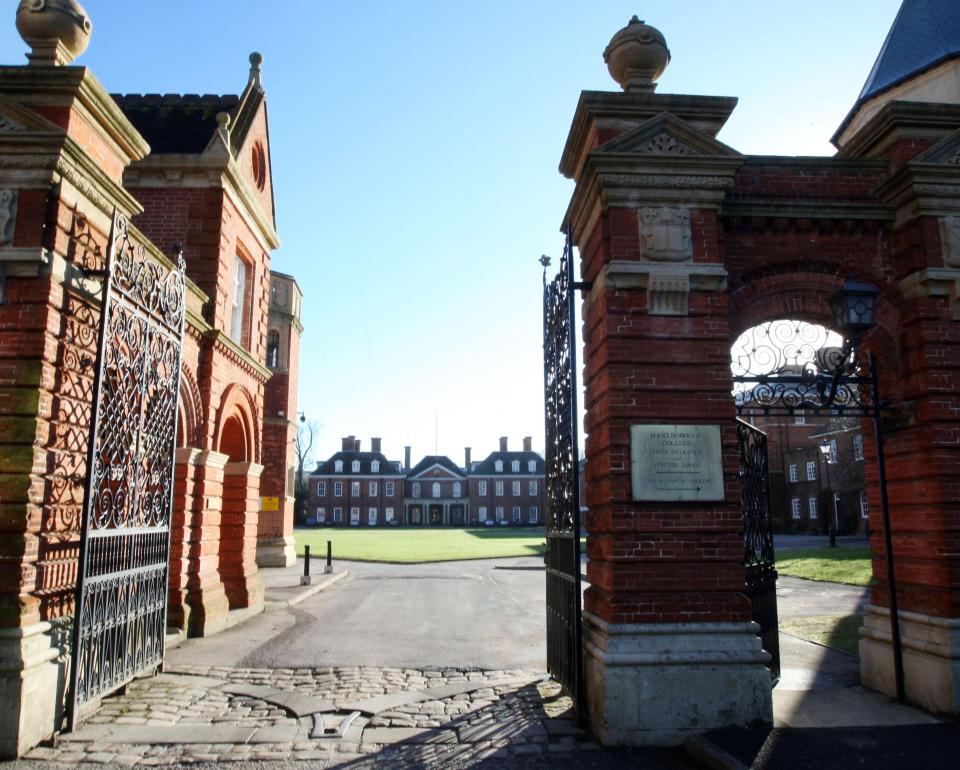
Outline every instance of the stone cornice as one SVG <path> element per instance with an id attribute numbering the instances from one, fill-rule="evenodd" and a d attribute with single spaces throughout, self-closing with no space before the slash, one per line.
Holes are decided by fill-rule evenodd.
<path id="1" fill-rule="evenodd" d="M 908 163 L 901 171 L 882 184 L 877 190 L 878 197 L 896 210 L 896 223 L 899 224 L 914 217 L 924 215 L 936 216 L 953 215 L 960 213 L 960 167 L 942 164 L 916 163 Z"/>
<path id="2" fill-rule="evenodd" d="M 815 200 L 786 202 L 767 199 L 726 200 L 721 204 L 719 212 L 722 217 L 764 218 L 851 220 L 874 220 L 881 221 L 892 220 L 895 215 L 890 205 L 849 202 L 824 202 Z"/>
<path id="3" fill-rule="evenodd" d="M 729 117 L 737 103 L 737 99 L 732 97 L 588 91 L 582 91 L 562 154 L 560 164 L 560 172 L 569 178 L 578 178 L 586 154 L 592 149 L 587 146 L 590 133 L 596 123 L 609 121 L 629 128 L 664 112 L 671 113 L 714 137 Z"/>
<path id="4" fill-rule="evenodd" d="M 610 153 L 596 153 L 590 155 L 564 216 L 564 228 L 568 222 L 572 224 L 575 242 L 579 243 L 597 213 L 597 201 L 602 209 L 613 207 L 633 208 L 679 204 L 695 208 L 717 209 L 723 201 L 737 171 L 742 165 L 743 159 L 739 157 L 684 157 Z"/>
<path id="5" fill-rule="evenodd" d="M 674 263 L 666 262 L 614 260 L 603 267 L 584 301 L 586 307 L 595 302 L 602 293 L 611 290 L 634 290 L 645 291 L 647 295 L 647 312 L 651 315 L 670 315 L 680 316 L 688 314 L 688 299 L 690 291 L 723 292 L 727 286 L 727 271 L 722 264 L 686 262 Z"/>
<path id="6" fill-rule="evenodd" d="M 273 374 L 268 368 L 261 364 L 246 350 L 231 339 L 223 332 L 217 329 L 211 329 L 202 335 L 213 344 L 214 349 L 225 355 L 263 383 L 267 382 Z"/>
<path id="7" fill-rule="evenodd" d="M 76 99 L 82 111 L 86 114 L 92 127 L 111 143 L 130 160 L 137 160 L 147 155 L 150 150 L 149 146 L 101 84 L 86 67 L 32 66 L 0 67 L 0 91 L 13 97 L 26 96 L 29 100 L 28 106 L 63 106 L 67 100 Z"/>
<path id="8" fill-rule="evenodd" d="M 960 105 L 937 103 L 891 101 L 878 111 L 855 136 L 851 137 L 839 152 L 841 158 L 883 156 L 897 139 L 914 137 L 931 138 L 942 138 L 960 128 Z M 835 144 L 839 137 L 839 132 L 831 139 Z"/>

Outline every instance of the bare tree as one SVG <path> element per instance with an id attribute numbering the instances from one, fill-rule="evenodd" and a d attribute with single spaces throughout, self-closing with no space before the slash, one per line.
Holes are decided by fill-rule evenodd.
<path id="1" fill-rule="evenodd" d="M 297 465 L 294 494 L 295 500 L 295 520 L 303 523 L 306 513 L 306 506 L 309 495 L 308 483 L 304 472 L 312 460 L 312 454 L 315 438 L 319 436 L 321 429 L 321 423 L 312 420 L 308 421 L 301 415 L 294 443 Z"/>

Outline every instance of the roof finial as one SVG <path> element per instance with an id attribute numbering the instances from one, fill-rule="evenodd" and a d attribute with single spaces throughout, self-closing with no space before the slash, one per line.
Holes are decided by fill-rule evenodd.
<path id="1" fill-rule="evenodd" d="M 86 10 L 75 0 L 20 0 L 16 15 L 16 26 L 23 40 L 29 44 L 32 50 L 27 56 L 31 65 L 68 65 L 87 48 L 92 30 L 92 24 Z"/>
<path id="2" fill-rule="evenodd" d="M 618 31 L 613 37 L 604 52 L 604 57 L 611 75 L 625 91 L 653 91 L 656 87 L 656 81 L 664 71 L 670 60 L 670 54 L 664 37 L 660 31 L 644 22 L 634 15 L 625 27 Z"/>
<path id="3" fill-rule="evenodd" d="M 258 88 L 262 88 L 261 81 L 261 72 L 263 57 L 259 52 L 254 51 L 249 56 L 250 67 L 249 76 L 249 82 L 251 82 Z"/>
<path id="4" fill-rule="evenodd" d="M 230 149 L 230 132 L 229 127 L 231 120 L 229 113 L 222 111 L 217 113 L 215 117 L 218 127 L 217 131 L 221 139 L 228 150 Z"/>

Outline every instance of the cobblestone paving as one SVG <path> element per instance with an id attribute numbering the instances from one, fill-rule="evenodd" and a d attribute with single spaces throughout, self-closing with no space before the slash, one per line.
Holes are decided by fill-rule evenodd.
<path id="1" fill-rule="evenodd" d="M 576 728 L 570 717 L 570 700 L 541 673 L 526 671 L 430 670 L 361 667 L 304 669 L 186 668 L 130 683 L 126 692 L 109 698 L 74 734 L 63 736 L 56 747 L 37 747 L 27 758 L 67 764 L 96 763 L 117 766 L 159 766 L 217 761 L 307 760 L 321 768 L 374 758 L 392 768 L 452 765 L 467 766 L 486 759 L 594 751 L 599 747 Z"/>

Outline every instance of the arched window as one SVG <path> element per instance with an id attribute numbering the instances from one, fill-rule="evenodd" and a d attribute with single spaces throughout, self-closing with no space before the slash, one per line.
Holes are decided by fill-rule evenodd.
<path id="1" fill-rule="evenodd" d="M 519 472 L 520 468 L 520 463 L 517 459 L 512 462 L 512 472 L 516 473 Z"/>
<path id="2" fill-rule="evenodd" d="M 412 488 L 412 496 L 419 499 L 421 491 L 419 482 L 414 482 Z"/>
<path id="3" fill-rule="evenodd" d="M 359 460 L 354 460 L 352 463 L 352 472 L 355 473 L 361 472 L 360 471 L 361 464 Z"/>
<path id="4" fill-rule="evenodd" d="M 279 352 L 280 338 L 278 330 L 269 330 L 267 337 L 266 363 L 269 368 L 277 368 L 279 360 Z"/>
<path id="5" fill-rule="evenodd" d="M 432 486 L 432 496 L 435 498 L 439 498 L 441 495 L 441 486 L 439 482 L 434 482 Z"/>
<path id="6" fill-rule="evenodd" d="M 498 472 L 502 472 L 503 470 L 503 464 L 502 460 L 499 460 L 495 461 L 495 471 Z"/>
<path id="7" fill-rule="evenodd" d="M 455 482 L 453 485 L 453 497 L 460 498 L 461 494 L 462 487 L 460 482 Z"/>

